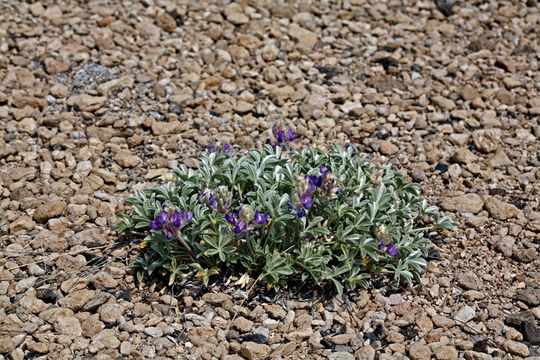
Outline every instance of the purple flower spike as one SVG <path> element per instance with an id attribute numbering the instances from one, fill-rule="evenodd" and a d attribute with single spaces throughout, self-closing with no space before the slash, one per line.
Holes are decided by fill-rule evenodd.
<path id="1" fill-rule="evenodd" d="M 277 142 L 280 143 L 285 141 L 285 134 L 283 130 L 279 130 L 275 135 Z"/>
<path id="2" fill-rule="evenodd" d="M 379 250 L 383 250 L 385 246 L 385 244 L 386 243 L 382 242 L 378 245 Z"/>
<path id="3" fill-rule="evenodd" d="M 305 209 L 309 209 L 312 205 L 311 194 L 306 194 L 302 196 L 300 200 L 302 205 L 303 205 Z"/>
<path id="4" fill-rule="evenodd" d="M 171 216 L 170 221 L 173 226 L 177 228 L 181 226 L 182 224 L 181 212 L 175 211 L 174 212 Z"/>
<path id="5" fill-rule="evenodd" d="M 153 220 L 151 221 L 150 222 L 150 226 L 152 229 L 157 231 L 162 229 L 162 226 L 156 223 L 157 222 Z"/>
<path id="6" fill-rule="evenodd" d="M 239 233 L 243 232 L 247 229 L 247 225 L 244 221 L 240 220 L 239 220 L 235 227 L 234 231 L 238 234 Z"/>
<path id="7" fill-rule="evenodd" d="M 392 243 L 387 247 L 386 251 L 389 255 L 393 257 L 397 255 L 398 251 L 398 248 L 393 246 L 395 245 Z"/>
<path id="8" fill-rule="evenodd" d="M 162 226 L 169 221 L 169 214 L 167 211 L 163 210 L 156 218 L 156 220 L 155 220 L 158 225 Z"/>
<path id="9" fill-rule="evenodd" d="M 236 218 L 233 216 L 235 215 L 227 214 L 226 213 L 225 218 L 231 225 L 236 225 Z"/>
<path id="10" fill-rule="evenodd" d="M 297 138 L 297 134 L 292 131 L 292 129 L 288 129 L 287 134 L 287 140 L 290 141 L 291 141 Z"/>
<path id="11" fill-rule="evenodd" d="M 297 212 L 297 216 L 301 218 L 302 217 L 306 216 L 306 211 L 303 209 L 299 209 Z"/>
<path id="12" fill-rule="evenodd" d="M 255 223 L 259 224 L 263 224 L 267 221 L 268 217 L 268 215 L 263 213 L 262 214 L 257 210 L 255 214 L 255 215 L 254 219 Z"/>
<path id="13" fill-rule="evenodd" d="M 229 154 L 231 149 L 230 144 L 226 144 L 225 146 L 224 144 L 224 151 L 225 153 Z"/>
<path id="14" fill-rule="evenodd" d="M 213 153 L 215 151 L 215 147 L 214 146 L 210 146 L 208 149 L 209 154 L 210 153 Z"/>

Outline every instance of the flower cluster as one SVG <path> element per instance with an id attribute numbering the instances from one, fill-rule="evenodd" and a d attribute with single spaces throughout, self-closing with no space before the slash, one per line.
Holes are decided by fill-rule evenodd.
<path id="1" fill-rule="evenodd" d="M 230 224 L 234 226 L 234 232 L 238 234 L 247 230 L 250 223 L 253 222 L 254 225 L 261 225 L 265 223 L 268 219 L 268 215 L 257 211 L 253 212 L 252 208 L 248 205 L 244 205 L 246 206 L 241 207 L 238 212 L 234 212 L 231 214 L 226 214 L 225 217 Z"/>
<path id="2" fill-rule="evenodd" d="M 275 151 L 276 145 L 284 148 L 289 148 L 289 142 L 294 140 L 299 136 L 290 128 L 287 130 L 282 129 L 280 125 L 275 124 L 272 128 L 273 134 L 276 140 L 276 144 L 271 143 L 270 139 L 267 139 L 266 143 L 272 146 Z"/>
<path id="3" fill-rule="evenodd" d="M 157 216 L 154 220 L 150 221 L 150 227 L 154 230 L 159 231 L 164 229 L 166 233 L 168 239 L 172 239 L 177 233 L 181 228 L 191 221 L 193 217 L 193 213 L 190 211 L 186 211 L 184 210 L 180 211 L 169 209 L 163 209 Z"/>
<path id="4" fill-rule="evenodd" d="M 399 250 L 392 241 L 392 237 L 389 233 L 385 225 L 381 225 L 376 229 L 375 234 L 380 243 L 379 243 L 378 247 L 382 252 L 386 252 L 389 255 L 393 257 L 397 255 Z"/>
<path id="5" fill-rule="evenodd" d="M 223 147 L 218 143 L 209 147 L 208 150 L 209 153 L 218 153 L 222 152 L 228 154 L 230 153 L 231 149 L 231 148 L 230 144 L 227 144 L 223 145 Z"/>
<path id="6" fill-rule="evenodd" d="M 305 177 L 299 176 L 296 177 L 297 191 L 293 196 L 292 202 L 292 206 L 289 202 L 289 207 L 295 210 L 297 216 L 302 217 L 306 216 L 306 210 L 310 209 L 312 205 L 312 193 L 315 189 L 315 185 L 312 180 L 311 177 L 306 175 Z"/>
<path id="7" fill-rule="evenodd" d="M 304 177 L 297 176 L 296 180 L 297 184 L 297 191 L 293 196 L 293 204 L 288 206 L 295 209 L 297 216 L 302 217 L 306 216 L 306 210 L 310 209 L 313 203 L 312 200 L 312 195 L 315 194 L 327 200 L 332 200 L 337 198 L 337 193 L 343 193 L 343 190 L 339 186 L 339 181 L 335 175 L 330 173 L 324 163 L 319 167 L 320 175 L 315 175 L 311 176 L 307 175 Z"/>
<path id="8" fill-rule="evenodd" d="M 328 200 L 332 200 L 336 198 L 338 193 L 343 193 L 342 189 L 339 185 L 339 179 L 332 173 L 330 173 L 325 164 L 322 164 L 319 169 L 321 175 L 317 176 L 311 176 L 311 180 L 316 187 L 317 187 L 316 191 L 318 195 Z"/>
<path id="9" fill-rule="evenodd" d="M 226 212 L 230 203 L 232 199 L 232 194 L 227 187 L 222 185 L 220 186 L 214 191 L 208 188 L 203 191 L 200 196 L 200 200 L 205 203 L 212 208 L 221 212 Z"/>

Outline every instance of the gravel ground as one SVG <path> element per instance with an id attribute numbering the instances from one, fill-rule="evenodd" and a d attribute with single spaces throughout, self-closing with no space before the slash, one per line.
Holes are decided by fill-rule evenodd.
<path id="1" fill-rule="evenodd" d="M 540 276 L 538 255 L 540 243 L 540 41 L 540 11 L 536 0 L 472 0 L 468 1 L 356 0 L 279 2 L 267 0 L 242 0 L 236 3 L 185 1 L 46 1 L 31 3 L 6 0 L 0 2 L 0 350 L 0 359 L 341 359 L 540 359 Z M 260 147 L 271 134 L 271 125 L 280 118 L 290 123 L 300 135 L 298 147 L 331 142 L 354 147 L 373 163 L 391 163 L 423 186 L 425 196 L 461 224 L 454 231 L 432 233 L 428 268 L 419 285 L 397 288 L 384 279 L 375 279 L 371 289 L 334 297 L 328 290 L 297 286 L 276 295 L 258 287 L 246 289 L 227 285 L 225 274 L 205 288 L 193 279 L 169 288 L 158 281 L 139 285 L 126 265 L 139 251 L 136 241 L 120 241 L 109 229 L 124 206 L 120 200 L 134 190 L 152 185 L 171 167 L 182 163 L 195 168 L 198 154 L 217 140 L 243 148 Z"/>

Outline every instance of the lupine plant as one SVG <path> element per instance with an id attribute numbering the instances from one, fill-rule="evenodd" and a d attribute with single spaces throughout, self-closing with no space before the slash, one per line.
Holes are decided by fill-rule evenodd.
<path id="1" fill-rule="evenodd" d="M 386 273 L 398 280 L 414 281 L 426 266 L 426 232 L 439 228 L 451 229 L 454 225 L 449 217 L 441 217 L 437 208 L 420 199 L 420 185 L 407 182 L 403 174 L 391 170 L 390 166 L 378 168 L 366 162 L 352 151 L 331 145 L 329 150 L 313 149 L 299 151 L 285 151 L 297 136 L 291 129 L 276 128 L 272 128 L 277 143 L 267 143 L 262 150 L 239 151 L 234 153 L 229 146 L 215 146 L 201 156 L 198 170 L 194 171 L 183 165 L 172 170 L 172 181 L 138 191 L 124 200 L 132 206 L 131 213 L 119 215 L 121 221 L 114 227 L 118 232 L 136 235 L 141 239 L 141 254 L 130 266 L 136 269 L 138 281 L 154 273 L 168 273 L 170 285 L 178 278 L 194 274 L 207 283 L 210 277 L 228 268 L 251 276 L 276 289 L 286 287 L 288 278 L 294 276 L 318 284 L 330 280 L 341 294 L 345 288 L 368 287 L 371 273 Z M 431 218 L 428 226 L 419 227 L 419 218 Z"/>

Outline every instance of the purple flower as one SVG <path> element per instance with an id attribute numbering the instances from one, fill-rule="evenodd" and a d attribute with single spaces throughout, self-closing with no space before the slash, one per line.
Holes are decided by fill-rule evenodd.
<path id="1" fill-rule="evenodd" d="M 386 248 L 386 252 L 391 256 L 393 257 L 397 255 L 398 251 L 398 248 L 394 246 L 394 243 L 392 243 Z"/>
<path id="2" fill-rule="evenodd" d="M 164 210 L 162 210 L 160 214 L 157 216 L 155 221 L 157 224 L 158 225 L 162 226 L 169 221 L 169 215 L 168 211 Z"/>
<path id="3" fill-rule="evenodd" d="M 306 212 L 305 209 L 301 209 L 297 210 L 297 215 L 298 217 L 302 217 L 306 216 Z"/>
<path id="4" fill-rule="evenodd" d="M 236 225 L 236 218 L 238 217 L 233 214 L 226 214 L 225 217 L 228 222 L 232 225 Z"/>
<path id="5" fill-rule="evenodd" d="M 162 229 L 162 226 L 157 223 L 157 222 L 153 220 L 151 221 L 150 222 L 150 226 L 152 229 L 157 231 Z"/>
<path id="6" fill-rule="evenodd" d="M 172 239 L 175 235 L 175 230 L 174 228 L 170 226 L 166 226 L 165 229 L 167 238 L 170 239 Z"/>
<path id="7" fill-rule="evenodd" d="M 209 204 L 212 208 L 217 209 L 217 202 L 216 198 L 212 195 L 210 195 L 208 201 Z"/>
<path id="8" fill-rule="evenodd" d="M 189 222 L 193 219 L 193 215 L 192 211 L 188 211 L 182 210 L 181 215 L 182 218 L 184 222 L 184 224 Z"/>
<path id="9" fill-rule="evenodd" d="M 305 179 L 308 180 L 308 185 L 307 192 L 310 193 L 314 191 L 315 189 L 315 185 L 312 179 L 308 174 L 307 176 L 306 174 Z"/>
<path id="10" fill-rule="evenodd" d="M 193 213 L 190 211 L 186 212 L 185 210 L 180 211 L 174 210 L 171 215 L 170 210 L 162 210 L 155 220 L 150 221 L 150 228 L 155 231 L 164 230 L 166 231 L 166 236 L 170 239 L 175 236 L 177 230 L 181 228 L 186 224 L 191 221 L 193 217 Z"/>
<path id="11" fill-rule="evenodd" d="M 255 214 L 254 221 L 255 223 L 261 225 L 259 224 L 264 224 L 268 219 L 268 215 L 263 213 L 262 214 L 257 210 Z"/>
<path id="12" fill-rule="evenodd" d="M 285 134 L 283 130 L 279 130 L 275 135 L 275 137 L 278 143 L 281 143 L 285 141 Z"/>
<path id="13" fill-rule="evenodd" d="M 182 222 L 181 213 L 175 210 L 173 214 L 171 216 L 170 221 L 173 226 L 178 228 L 179 227 L 181 226 Z"/>
<path id="14" fill-rule="evenodd" d="M 320 167 L 320 173 L 324 176 L 326 176 L 329 172 L 328 168 L 327 170 L 325 164 L 322 164 Z"/>
<path id="15" fill-rule="evenodd" d="M 224 144 L 224 151 L 225 153 L 229 154 L 231 149 L 230 144 L 226 144 L 225 146 Z"/>
<path id="16" fill-rule="evenodd" d="M 317 176 L 313 175 L 315 176 L 311 176 L 311 181 L 316 187 L 320 187 L 322 186 L 322 182 L 323 178 L 322 176 Z"/>
<path id="17" fill-rule="evenodd" d="M 385 246 L 385 243 L 383 242 L 381 242 L 378 247 L 380 249 L 378 250 L 383 250 Z"/>
<path id="18" fill-rule="evenodd" d="M 234 230 L 236 234 L 243 232 L 247 229 L 247 225 L 244 221 L 240 220 L 239 219 L 236 225 Z"/>
<path id="19" fill-rule="evenodd" d="M 301 197 L 300 201 L 302 205 L 305 209 L 309 209 L 312 205 L 312 203 L 311 194 L 305 194 Z"/>
<path id="20" fill-rule="evenodd" d="M 216 148 L 215 146 L 211 146 L 208 148 L 208 152 L 211 153 L 212 153 L 218 150 Z"/>
<path id="21" fill-rule="evenodd" d="M 297 134 L 292 131 L 292 129 L 288 129 L 287 134 L 287 140 L 290 141 L 291 141 L 297 138 Z"/>

